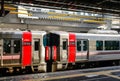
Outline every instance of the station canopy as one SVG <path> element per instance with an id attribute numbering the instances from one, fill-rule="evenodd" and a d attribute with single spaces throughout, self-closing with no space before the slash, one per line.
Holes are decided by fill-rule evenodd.
<path id="1" fill-rule="evenodd" d="M 35 4 L 31 6 L 35 6 L 42 7 L 54 8 L 67 10 L 71 10 L 75 11 L 84 10 L 96 12 L 105 13 L 115 14 L 119 15 L 120 11 L 120 5 L 119 7 L 120 3 L 120 0 L 3 0 L 6 2 L 4 3 L 15 4 L 25 3 L 30 4 Z"/>

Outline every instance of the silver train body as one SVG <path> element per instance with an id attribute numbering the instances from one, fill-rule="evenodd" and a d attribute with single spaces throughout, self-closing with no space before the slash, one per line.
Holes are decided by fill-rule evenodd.
<path id="1" fill-rule="evenodd" d="M 120 36 L 116 31 L 104 30 L 92 30 L 87 33 L 79 33 L 60 31 L 52 31 L 48 32 L 42 31 L 12 31 L 4 31 L 0 30 L 0 69 L 4 69 L 6 71 L 26 71 L 24 70 L 29 71 L 27 70 L 34 71 L 38 71 L 43 72 L 60 70 L 65 69 L 69 67 L 69 64 L 73 64 L 91 62 L 110 61 L 115 60 L 120 61 Z"/>

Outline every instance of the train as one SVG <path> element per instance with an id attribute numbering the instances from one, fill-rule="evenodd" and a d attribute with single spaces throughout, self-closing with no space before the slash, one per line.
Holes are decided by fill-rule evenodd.
<path id="1" fill-rule="evenodd" d="M 106 61 L 111 61 L 119 63 L 120 61 L 120 35 L 118 32 L 111 30 L 99 30 L 95 29 L 97 30 L 91 30 L 87 32 L 89 33 L 78 33 L 74 32 L 58 31 L 45 31 L 31 30 L 27 31 L 15 30 L 0 30 L 0 69 L 1 73 L 6 72 L 36 72 L 34 71 L 41 72 L 54 72 L 54 71 L 66 69 L 72 66 L 79 65 L 80 67 L 82 62 L 82 64 L 91 63 L 96 63 L 100 62 L 104 63 Z"/>

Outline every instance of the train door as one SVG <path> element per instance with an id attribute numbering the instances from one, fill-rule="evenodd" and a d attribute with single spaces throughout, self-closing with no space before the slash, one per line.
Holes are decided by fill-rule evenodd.
<path id="1" fill-rule="evenodd" d="M 62 55 L 62 61 L 67 61 L 68 49 L 68 39 L 62 39 L 62 46 L 61 53 L 62 51 L 61 55 L 62 53 L 61 57 Z"/>
<path id="2" fill-rule="evenodd" d="M 34 64 L 39 63 L 40 63 L 40 39 L 33 39 L 33 62 Z"/>
<path id="3" fill-rule="evenodd" d="M 77 39 L 77 53 L 79 54 L 76 54 L 80 56 L 75 57 L 81 60 L 88 60 L 89 50 L 89 41 L 86 39 Z"/>

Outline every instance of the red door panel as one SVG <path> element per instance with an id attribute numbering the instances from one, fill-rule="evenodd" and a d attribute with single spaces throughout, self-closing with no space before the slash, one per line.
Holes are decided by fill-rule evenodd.
<path id="1" fill-rule="evenodd" d="M 24 32 L 23 34 L 23 38 L 22 43 L 23 41 L 22 50 L 22 66 L 27 66 L 31 65 L 32 56 L 31 53 L 32 50 L 31 45 L 32 36 L 30 32 Z"/>
<path id="2" fill-rule="evenodd" d="M 68 62 L 70 63 L 75 62 L 76 52 L 75 42 L 76 38 L 75 34 L 69 34 L 69 49 L 67 50 L 69 50 L 68 54 L 69 52 L 68 57 Z"/>

